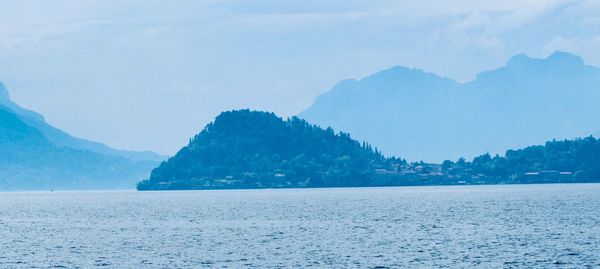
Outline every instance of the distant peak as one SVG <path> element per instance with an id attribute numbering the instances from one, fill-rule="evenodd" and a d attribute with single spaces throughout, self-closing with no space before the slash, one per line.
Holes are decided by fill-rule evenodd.
<path id="1" fill-rule="evenodd" d="M 413 73 L 425 73 L 425 72 L 419 69 L 408 68 L 408 67 L 397 65 L 379 72 L 375 74 L 396 74 L 394 75 Z"/>
<path id="2" fill-rule="evenodd" d="M 531 58 L 523 53 L 519 53 L 521 54 L 517 54 L 511 57 L 508 62 L 507 65 L 514 65 L 528 62 L 534 59 Z"/>
<path id="3" fill-rule="evenodd" d="M 392 67 L 373 74 L 364 78 L 363 81 L 376 80 L 382 80 L 396 78 L 394 79 L 401 78 L 408 78 L 431 77 L 441 77 L 433 73 L 426 72 L 420 69 L 416 68 L 411 68 L 403 66 L 394 66 Z"/>
<path id="4" fill-rule="evenodd" d="M 561 51 L 557 51 L 552 54 L 545 59 L 548 61 L 557 63 L 566 64 L 583 65 L 584 63 L 583 59 L 580 56 L 572 54 L 567 52 Z"/>
<path id="5" fill-rule="evenodd" d="M 506 65 L 510 66 L 521 65 L 526 65 L 533 62 L 541 62 L 554 65 L 571 65 L 573 66 L 584 65 L 584 61 L 580 56 L 570 53 L 562 51 L 556 51 L 544 59 L 532 58 L 523 53 L 512 56 Z"/>
<path id="6" fill-rule="evenodd" d="M 414 70 L 418 70 L 399 65 L 397 65 L 382 71 L 385 72 L 406 72 Z M 418 71 L 420 71 L 419 69 Z"/>

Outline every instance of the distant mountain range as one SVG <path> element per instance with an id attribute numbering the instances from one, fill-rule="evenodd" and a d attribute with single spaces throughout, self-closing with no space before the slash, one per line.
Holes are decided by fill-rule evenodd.
<path id="1" fill-rule="evenodd" d="M 150 151 L 144 151 L 140 152 L 136 151 L 118 150 L 97 142 L 74 137 L 61 130 L 50 125 L 45 122 L 43 116 L 33 111 L 25 109 L 14 103 L 10 98 L 7 90 L 1 81 L 0 83 L 0 105 L 4 106 L 11 110 L 19 116 L 19 118 L 42 133 L 46 139 L 47 139 L 55 145 L 61 147 L 67 147 L 75 149 L 85 150 L 97 153 L 119 156 L 136 161 L 161 161 L 167 158 L 167 156 L 162 156 Z"/>
<path id="2" fill-rule="evenodd" d="M 135 152 L 114 149 L 102 144 L 74 137 L 46 123 L 40 114 L 23 108 L 12 102 L 6 89 L 0 82 L 0 190 L 132 188 L 139 179 L 148 178 L 137 185 L 140 190 L 299 187 L 418 185 L 565 182 L 598 182 L 600 175 L 598 168 L 600 141 L 587 136 L 600 133 L 600 68 L 586 65 L 580 57 L 564 52 L 557 52 L 544 59 L 534 59 L 522 54 L 514 56 L 501 68 L 479 74 L 474 81 L 461 83 L 416 69 L 395 67 L 358 80 L 346 80 L 339 83 L 330 91 L 318 97 L 314 104 L 296 118 L 284 120 L 271 113 L 245 110 L 224 112 L 169 160 L 152 152 Z M 575 137 L 589 137 L 584 139 L 552 141 Z M 360 141 L 368 141 L 375 146 L 352 139 L 348 133 Z"/>
<path id="3" fill-rule="evenodd" d="M 133 188 L 138 180 L 147 176 L 152 167 L 156 166 L 164 157 L 151 152 L 135 152 L 114 149 L 102 144 L 74 137 L 46 123 L 40 114 L 23 108 L 12 102 L 4 85 L 0 82 L 0 190 L 35 189 L 78 189 L 101 188 Z"/>
<path id="4" fill-rule="evenodd" d="M 422 160 L 435 162 L 462 157 L 472 158 L 482 153 L 501 154 L 508 149 L 543 143 L 547 140 L 589 136 L 600 132 L 600 68 L 586 65 L 580 57 L 564 52 L 557 52 L 544 59 L 534 59 L 522 54 L 512 57 L 504 67 L 481 73 L 471 82 L 461 83 L 419 70 L 398 66 L 369 76 L 360 80 L 345 80 L 340 82 L 329 91 L 319 96 L 311 107 L 299 114 L 301 118 L 324 127 L 330 126 L 337 130 L 351 133 L 357 139 L 367 141 L 381 149 L 383 153 L 402 157 L 412 161 Z"/>

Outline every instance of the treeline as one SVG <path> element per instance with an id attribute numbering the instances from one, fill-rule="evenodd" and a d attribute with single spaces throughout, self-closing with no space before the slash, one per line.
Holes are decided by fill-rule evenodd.
<path id="1" fill-rule="evenodd" d="M 590 136 L 586 138 L 573 140 L 551 141 L 539 146 L 532 146 L 517 150 L 508 150 L 504 156 L 493 156 L 486 154 L 476 157 L 470 163 L 461 158 L 457 162 L 445 161 L 442 165 L 442 173 L 452 177 L 461 177 L 467 180 L 478 179 L 489 181 L 498 181 L 504 183 L 564 182 L 594 182 L 600 180 L 600 140 Z"/>

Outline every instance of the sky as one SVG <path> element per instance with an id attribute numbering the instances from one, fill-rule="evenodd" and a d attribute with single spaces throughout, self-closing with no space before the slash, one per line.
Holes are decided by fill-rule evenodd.
<path id="1" fill-rule="evenodd" d="M 159 1 L 155 0 L 0 0 L 0 77 L 17 103 L 43 114 L 48 122 L 76 136 L 101 142 L 117 148 L 136 150 L 151 150 L 164 154 L 173 154 L 223 110 L 246 108 L 272 111 L 283 117 L 295 115 L 309 106 L 319 94 L 325 92 L 340 80 L 361 77 L 397 65 L 422 69 L 463 82 L 473 79 L 477 73 L 502 66 L 514 54 L 525 53 L 533 57 L 544 57 L 559 49 L 581 55 L 588 64 L 600 66 L 600 0 L 507 0 L 503 1 L 459 0 L 455 1 L 319 0 L 292 1 L 288 0 L 188 0 Z"/>

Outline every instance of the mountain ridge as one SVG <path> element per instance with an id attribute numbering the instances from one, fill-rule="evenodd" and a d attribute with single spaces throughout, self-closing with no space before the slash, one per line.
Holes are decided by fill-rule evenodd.
<path id="1" fill-rule="evenodd" d="M 149 174 L 151 168 L 157 165 L 159 160 L 128 158 L 121 152 L 98 143 L 76 138 L 44 122 L 40 114 L 23 108 L 11 101 L 6 89 L 0 83 L 0 190 L 41 190 L 64 189 L 113 189 L 134 188 L 136 182 Z M 89 147 L 96 147 L 100 152 L 92 151 Z M 143 157 L 136 153 L 135 157 Z"/>
<path id="2" fill-rule="evenodd" d="M 57 146 L 51 143 L 40 131 L 24 122 L 15 112 L 0 104 L 0 190 L 41 190 L 64 189 L 103 189 L 132 188 L 137 180 L 143 177 L 157 162 L 135 162 L 119 156 L 105 155 L 88 151 Z"/>
<path id="3" fill-rule="evenodd" d="M 402 156 L 413 161 L 421 160 L 438 162 L 461 157 L 473 158 L 482 152 L 501 153 L 510 148 L 518 148 L 554 139 L 589 136 L 598 130 L 594 123 L 600 121 L 600 109 L 596 108 L 600 100 L 600 69 L 586 64 L 582 58 L 573 54 L 558 51 L 545 58 L 532 58 L 524 54 L 519 54 L 510 58 L 504 66 L 478 74 L 474 80 L 462 83 L 417 69 L 396 66 L 365 77 L 359 80 L 346 80 L 316 98 L 314 103 L 297 116 L 323 127 L 331 126 L 336 130 L 351 133 L 360 140 L 369 141 L 380 148 L 385 154 Z"/>
<path id="4" fill-rule="evenodd" d="M 20 116 L 23 121 L 37 129 L 50 141 L 57 146 L 67 147 L 77 149 L 85 150 L 98 153 L 123 157 L 135 161 L 154 161 L 159 162 L 167 158 L 167 156 L 163 156 L 150 151 L 133 151 L 116 149 L 100 143 L 85 139 L 75 137 L 47 123 L 42 115 L 36 112 L 24 108 L 13 102 L 8 91 L 2 82 L 0 82 L 0 104 L 6 106 Z"/>

